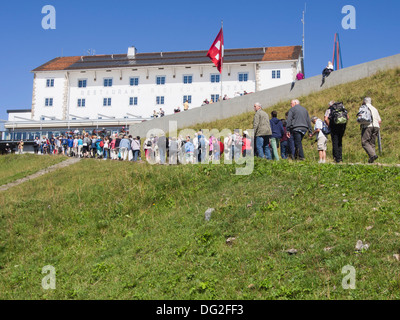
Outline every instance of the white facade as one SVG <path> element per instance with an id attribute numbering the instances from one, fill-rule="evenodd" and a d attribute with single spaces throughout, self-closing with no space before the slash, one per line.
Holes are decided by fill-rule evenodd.
<path id="1" fill-rule="evenodd" d="M 183 112 L 183 104 L 186 98 L 190 100 L 190 108 L 200 107 L 205 99 L 210 100 L 216 100 L 222 95 L 232 99 L 239 94 L 255 92 L 290 83 L 295 79 L 297 73 L 302 70 L 301 57 L 295 60 L 273 61 L 260 61 L 224 63 L 221 76 L 213 63 L 201 64 L 161 65 L 129 67 L 77 69 L 78 70 L 33 71 L 34 75 L 31 114 L 23 115 L 35 121 L 64 120 L 62 121 L 112 119 L 149 119 L 152 115 L 154 110 L 158 111 L 162 108 L 166 115 L 174 113 L 174 109 L 179 107 Z M 164 77 L 165 82 L 157 83 L 157 77 Z M 9 115 L 9 121 L 15 121 L 12 111 Z M 213 82 L 216 78 L 220 78 L 218 82 Z M 111 79 L 106 84 L 104 79 Z"/>

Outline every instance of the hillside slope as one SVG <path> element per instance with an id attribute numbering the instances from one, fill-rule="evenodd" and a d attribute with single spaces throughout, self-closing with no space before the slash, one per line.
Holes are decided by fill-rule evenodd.
<path id="1" fill-rule="evenodd" d="M 379 111 L 383 122 L 381 130 L 383 153 L 380 157 L 378 162 L 385 163 L 400 163 L 400 136 L 396 133 L 400 128 L 400 69 L 396 69 L 388 71 L 381 72 L 371 77 L 346 84 L 337 86 L 317 93 L 302 97 L 298 97 L 301 103 L 309 112 L 310 116 L 316 116 L 322 119 L 330 100 L 342 101 L 348 110 L 350 118 L 343 141 L 343 162 L 367 162 L 368 158 L 361 146 L 360 127 L 356 121 L 356 115 L 364 97 L 369 95 L 372 99 L 372 103 Z M 206 123 L 200 123 L 192 129 L 216 129 L 221 130 L 226 128 L 232 131 L 236 128 L 244 130 L 252 128 L 252 124 L 254 113 L 250 112 L 237 116 L 222 120 Z M 269 114 L 275 109 L 278 113 L 278 118 L 285 118 L 285 114 L 290 108 L 290 100 L 266 109 L 264 110 Z M 312 140 L 304 143 L 306 157 L 314 159 L 318 158 L 315 144 L 311 144 Z M 328 149 L 327 154 L 332 160 L 331 141 L 328 141 Z"/>
<path id="2" fill-rule="evenodd" d="M 164 166 L 139 163 L 83 159 L 78 163 L 43 176 L 0 193 L 0 299 L 255 299 L 400 299 L 399 261 L 400 217 L 400 168 L 396 166 L 333 164 L 320 165 L 314 161 L 316 154 L 315 146 L 306 141 L 306 162 L 282 161 L 278 162 L 255 159 L 253 172 L 249 175 L 235 175 L 236 165 L 194 165 Z M 374 99 L 373 103 L 381 112 L 384 123 L 383 130 L 384 153 L 379 160 L 391 163 L 399 163 L 399 135 L 393 134 L 399 127 L 399 70 L 393 70 L 345 86 L 341 86 L 299 99 L 311 112 L 321 117 L 329 99 L 343 100 L 353 118 L 362 99 L 367 94 Z M 350 123 L 345 137 L 344 160 L 353 162 L 365 158 L 360 142 L 359 129 L 355 123 Z M 249 113 L 226 120 L 197 126 L 205 128 L 251 128 L 253 114 Z M 43 290 L 42 285 L 42 268 L 50 265 L 56 269 L 56 290 Z M 349 290 L 341 286 L 349 268 L 354 268 L 356 289 Z M 274 107 L 282 116 L 288 109 L 288 103 L 283 103 Z M 354 250 L 358 239 L 370 246 L 366 249 Z M 208 222 L 205 218 L 205 210 L 215 208 Z M 8 161 L 1 161 L 0 170 L 6 170 Z M 36 164 L 44 157 L 32 155 Z"/>

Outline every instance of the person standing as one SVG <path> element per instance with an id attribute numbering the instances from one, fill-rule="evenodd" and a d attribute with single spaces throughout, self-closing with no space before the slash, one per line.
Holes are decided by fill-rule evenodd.
<path id="1" fill-rule="evenodd" d="M 185 145 L 184 143 L 185 157 L 185 163 L 189 163 L 193 164 L 194 162 L 194 150 L 195 148 L 192 142 L 191 141 L 189 136 L 188 136 Z"/>
<path id="2" fill-rule="evenodd" d="M 319 155 L 319 163 L 326 163 L 326 158 L 327 142 L 327 138 L 322 131 L 323 125 L 323 124 L 322 120 L 315 116 L 311 117 L 311 121 L 314 125 L 314 131 L 310 134 L 310 138 L 316 135 L 317 147 Z"/>
<path id="3" fill-rule="evenodd" d="M 23 140 L 19 140 L 21 141 L 18 143 L 18 154 L 23 154 L 23 150 L 24 144 Z"/>
<path id="4" fill-rule="evenodd" d="M 272 133 L 270 145 L 271 143 L 272 151 L 272 152 L 274 160 L 278 161 L 279 159 L 278 150 L 280 142 L 281 139 L 284 134 L 284 130 L 282 122 L 277 118 L 277 112 L 272 110 L 271 114 L 270 125 Z"/>
<path id="5" fill-rule="evenodd" d="M 114 134 L 110 139 L 112 140 L 109 143 L 110 156 L 111 160 L 118 160 L 118 153 L 115 146 L 116 142 L 116 138 Z"/>
<path id="6" fill-rule="evenodd" d="M 178 162 L 178 142 L 176 138 L 177 137 L 172 137 L 169 143 L 169 164 L 172 165 L 176 165 Z"/>
<path id="7" fill-rule="evenodd" d="M 286 126 L 285 126 L 287 142 L 287 153 L 289 158 L 293 160 L 295 159 L 295 151 L 294 136 L 292 135 L 288 136 L 290 135 L 287 134 L 289 131 L 287 127 L 287 120 L 289 112 L 288 110 L 285 115 L 285 120 Z"/>
<path id="8" fill-rule="evenodd" d="M 187 111 L 189 108 L 189 103 L 187 99 L 184 103 L 184 111 Z"/>
<path id="9" fill-rule="evenodd" d="M 50 144 L 49 142 L 49 146 L 50 154 L 54 154 L 55 146 L 55 140 L 54 135 L 52 135 L 49 140 Z"/>
<path id="10" fill-rule="evenodd" d="M 289 139 L 292 135 L 293 136 L 295 148 L 295 158 L 298 158 L 300 160 L 304 160 L 305 158 L 302 143 L 303 138 L 307 131 L 311 133 L 312 131 L 311 122 L 310 117 L 308 111 L 304 107 L 300 105 L 300 101 L 297 99 L 291 100 L 291 108 L 289 111 L 287 121 L 287 128 L 288 130 L 287 135 Z"/>
<path id="11" fill-rule="evenodd" d="M 282 125 L 283 125 L 284 133 L 280 141 L 281 154 L 281 158 L 283 159 L 287 159 L 288 158 L 289 142 L 287 135 L 286 124 L 286 119 L 281 119 Z"/>
<path id="12" fill-rule="evenodd" d="M 129 152 L 130 149 L 131 151 L 131 145 L 130 140 L 129 140 L 127 135 L 124 135 L 119 144 L 119 149 L 121 154 L 121 158 L 123 161 L 127 160 Z"/>
<path id="13" fill-rule="evenodd" d="M 110 141 L 108 136 L 105 136 L 104 140 L 103 155 L 103 159 L 106 160 L 109 158 L 110 158 Z"/>
<path id="14" fill-rule="evenodd" d="M 269 147 L 269 142 L 272 132 L 270 126 L 269 117 L 266 112 L 262 110 L 262 107 L 260 103 L 256 102 L 254 106 L 255 113 L 253 121 L 254 137 L 255 137 L 257 156 L 261 158 L 267 157 L 266 158 L 271 160 L 271 153 Z"/>
<path id="15" fill-rule="evenodd" d="M 342 162 L 342 143 L 343 137 L 345 133 L 348 119 L 348 114 L 342 103 L 339 102 L 337 103 L 333 100 L 329 102 L 329 107 L 325 113 L 324 120 L 330 129 L 331 131 L 332 146 L 333 158 L 336 163 Z"/>
<path id="16" fill-rule="evenodd" d="M 248 131 L 244 131 L 243 133 L 242 140 L 242 155 L 243 157 L 247 157 L 251 156 L 252 152 L 252 147 L 251 142 Z"/>
<path id="17" fill-rule="evenodd" d="M 132 141 L 131 145 L 132 149 L 132 154 L 133 158 L 132 159 L 133 162 L 136 162 L 138 158 L 141 146 L 141 141 L 139 136 L 136 136 Z"/>
<path id="18" fill-rule="evenodd" d="M 73 152 L 74 140 L 72 136 L 69 136 L 68 141 L 67 139 L 68 145 L 68 151 L 67 155 L 71 157 Z"/>
<path id="19" fill-rule="evenodd" d="M 366 152 L 369 157 L 368 163 L 372 163 L 378 158 L 375 148 L 376 140 L 380 132 L 380 126 L 382 121 L 378 110 L 371 104 L 373 100 L 369 97 L 365 97 L 363 101 L 363 105 L 367 106 L 371 113 L 372 122 L 368 124 L 361 124 L 361 138 L 362 146 Z"/>
<path id="20" fill-rule="evenodd" d="M 163 132 L 158 139 L 157 144 L 159 152 L 160 162 L 160 164 L 165 164 L 166 162 L 166 156 L 167 150 L 169 146 L 168 144 L 168 140 Z"/>
<path id="21" fill-rule="evenodd" d="M 34 153 L 37 154 L 38 154 L 39 149 L 40 145 L 40 141 L 38 136 L 36 136 L 34 142 Z"/>

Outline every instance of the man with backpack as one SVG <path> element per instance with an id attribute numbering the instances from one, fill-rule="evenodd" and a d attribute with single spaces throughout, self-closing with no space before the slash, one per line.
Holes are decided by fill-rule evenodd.
<path id="1" fill-rule="evenodd" d="M 375 144 L 376 140 L 380 132 L 381 119 L 378 111 L 371 103 L 372 101 L 370 97 L 365 97 L 363 101 L 363 105 L 361 106 L 357 115 L 357 121 L 360 125 L 361 129 L 361 136 L 362 146 L 366 152 L 369 157 L 368 163 L 372 163 L 379 157 L 376 155 Z"/>
<path id="2" fill-rule="evenodd" d="M 332 146 L 333 154 L 333 158 L 336 163 L 342 162 L 342 140 L 345 132 L 348 119 L 348 113 L 344 106 L 342 102 L 329 101 L 329 108 L 326 110 L 324 119 L 328 126 L 331 132 Z"/>

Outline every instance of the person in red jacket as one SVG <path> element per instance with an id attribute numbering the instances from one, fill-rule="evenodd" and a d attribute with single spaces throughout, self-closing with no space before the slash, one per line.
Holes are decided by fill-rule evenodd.
<path id="1" fill-rule="evenodd" d="M 251 141 L 249 138 L 249 135 L 247 131 L 244 131 L 243 135 L 242 144 L 242 156 L 244 157 L 248 156 L 252 154 L 252 150 Z"/>

